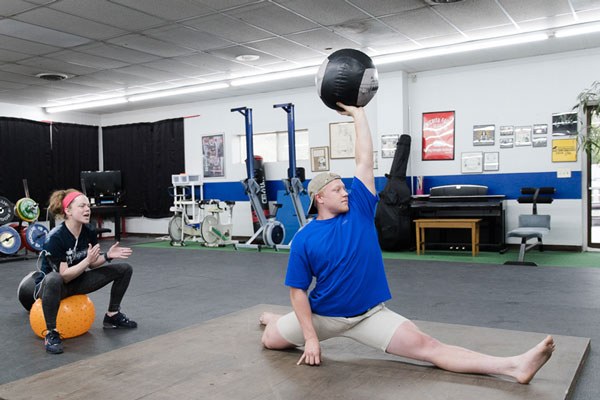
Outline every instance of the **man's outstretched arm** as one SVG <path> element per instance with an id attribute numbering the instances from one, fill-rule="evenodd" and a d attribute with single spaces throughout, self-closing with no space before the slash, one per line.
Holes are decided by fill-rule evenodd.
<path id="1" fill-rule="evenodd" d="M 361 107 L 347 106 L 341 103 L 336 104 L 345 110 L 339 112 L 340 114 L 350 116 L 354 119 L 356 136 L 355 139 L 355 155 L 356 169 L 355 176 L 361 180 L 365 186 L 369 189 L 371 193 L 376 194 L 374 179 L 373 162 L 373 146 L 371 134 L 366 115 L 364 109 Z"/>

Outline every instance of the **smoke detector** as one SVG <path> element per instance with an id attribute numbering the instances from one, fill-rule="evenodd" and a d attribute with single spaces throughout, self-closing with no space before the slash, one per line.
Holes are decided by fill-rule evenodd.
<path id="1" fill-rule="evenodd" d="M 48 81 L 60 81 L 64 80 L 68 78 L 68 74 L 49 72 L 45 72 L 43 73 L 39 73 L 35 75 L 38 78 Z"/>

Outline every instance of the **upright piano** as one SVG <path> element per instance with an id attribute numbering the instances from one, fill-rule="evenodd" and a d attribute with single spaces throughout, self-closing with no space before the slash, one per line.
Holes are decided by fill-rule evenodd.
<path id="1" fill-rule="evenodd" d="M 413 196 L 411 202 L 411 222 L 415 219 L 438 218 L 480 218 L 480 250 L 500 251 L 506 248 L 505 235 L 505 195 L 487 195 L 488 187 L 479 185 L 447 185 L 430 188 L 430 195 Z M 429 229 L 427 235 L 427 249 L 456 250 L 470 250 L 471 244 L 470 231 L 466 230 Z M 415 225 L 411 223 L 412 235 L 412 241 L 415 242 Z M 417 243 L 412 243 L 415 248 Z"/>

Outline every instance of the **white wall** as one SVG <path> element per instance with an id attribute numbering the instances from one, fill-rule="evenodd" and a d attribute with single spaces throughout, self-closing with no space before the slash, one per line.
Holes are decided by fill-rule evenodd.
<path id="1" fill-rule="evenodd" d="M 600 49 L 595 49 L 561 54 L 419 73 L 409 76 L 407 89 L 413 138 L 411 163 L 416 175 L 430 176 L 460 174 L 460 153 L 467 151 L 500 151 L 500 171 L 493 173 L 546 172 L 565 168 L 573 171 L 581 171 L 584 164 L 580 153 L 577 163 L 551 163 L 551 114 L 570 111 L 576 103 L 577 95 L 599 78 Z M 420 135 L 422 112 L 456 110 L 455 161 L 421 161 L 421 144 L 415 141 Z M 548 146 L 543 148 L 519 147 L 500 149 L 497 139 L 494 146 L 473 146 L 473 124 L 495 124 L 497 128 L 502 125 L 520 125 L 547 124 L 549 128 Z M 585 213 L 579 200 L 557 200 L 550 206 L 540 206 L 540 212 L 552 214 L 552 232 L 544 239 L 544 243 L 580 246 L 585 242 Z M 516 227 L 518 214 L 531 212 L 531 206 L 520 205 L 514 201 L 507 201 L 506 231 Z"/>

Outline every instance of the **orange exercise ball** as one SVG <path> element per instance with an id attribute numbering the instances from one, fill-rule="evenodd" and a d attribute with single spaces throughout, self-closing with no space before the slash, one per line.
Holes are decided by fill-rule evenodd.
<path id="1" fill-rule="evenodd" d="M 57 330 L 64 339 L 75 337 L 83 334 L 87 332 L 93 324 L 95 317 L 95 308 L 93 303 L 87 295 L 75 295 L 63 299 L 60 303 L 57 319 Z M 37 299 L 30 310 L 30 324 L 32 329 L 35 334 L 43 338 L 46 330 L 46 324 L 43 312 L 41 299 Z"/>

